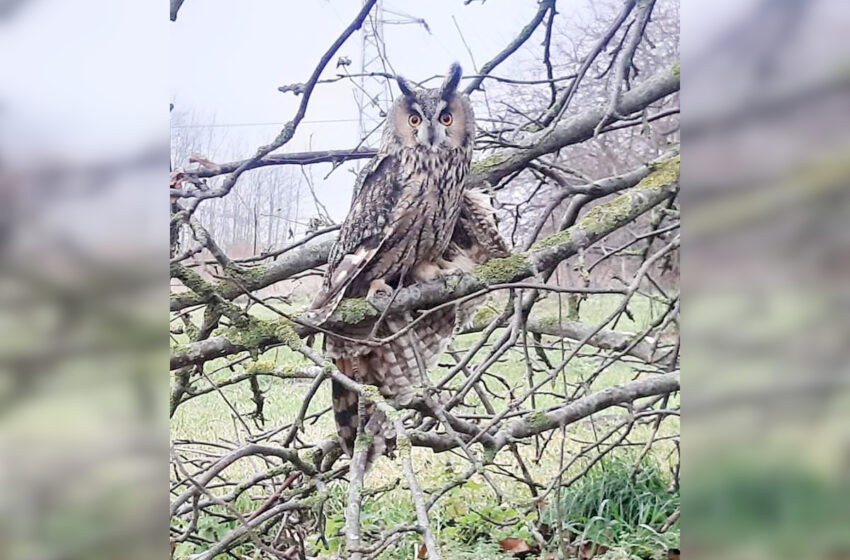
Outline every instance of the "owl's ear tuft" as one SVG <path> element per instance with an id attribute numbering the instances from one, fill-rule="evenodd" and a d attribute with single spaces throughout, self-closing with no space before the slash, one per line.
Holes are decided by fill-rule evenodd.
<path id="1" fill-rule="evenodd" d="M 411 98 L 415 97 L 413 85 L 410 82 L 401 76 L 395 76 L 400 90 L 404 97 Z"/>
<path id="2" fill-rule="evenodd" d="M 459 64 L 455 61 L 451 66 L 447 75 L 441 87 L 440 93 L 442 99 L 447 100 L 456 91 L 462 74 L 462 70 Z"/>

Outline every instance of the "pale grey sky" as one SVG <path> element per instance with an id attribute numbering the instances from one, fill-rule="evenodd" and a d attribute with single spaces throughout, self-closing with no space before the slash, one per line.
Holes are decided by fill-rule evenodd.
<path id="1" fill-rule="evenodd" d="M 250 145 L 267 142 L 294 113 L 300 98 L 276 91 L 278 86 L 306 80 L 322 54 L 359 11 L 361 3 L 355 0 L 249 0 L 235 4 L 230 0 L 187 0 L 171 30 L 172 76 L 172 98 L 177 108 L 194 109 L 198 116 L 214 117 L 217 124 L 273 123 L 269 125 L 230 127 L 228 134 L 235 139 L 251 139 Z M 384 2 L 384 7 L 426 19 L 430 27 L 431 35 L 418 25 L 385 25 L 388 58 L 399 73 L 416 80 L 444 72 L 452 61 L 459 60 L 467 72 L 472 72 L 472 65 L 454 25 L 452 15 L 464 31 L 478 63 L 484 63 L 506 45 L 536 10 L 535 2 L 494 1 L 466 6 L 457 0 L 439 0 L 427 1 L 393 0 Z M 349 82 L 319 86 L 312 98 L 306 120 L 286 151 L 306 151 L 311 141 L 313 149 L 352 147 L 357 139 L 357 112 Z M 351 73 L 359 70 L 360 36 L 355 33 L 337 54 L 352 58 Z M 330 78 L 336 74 L 335 57 L 323 75 Z M 316 122 L 329 120 L 345 121 L 338 123 Z"/>

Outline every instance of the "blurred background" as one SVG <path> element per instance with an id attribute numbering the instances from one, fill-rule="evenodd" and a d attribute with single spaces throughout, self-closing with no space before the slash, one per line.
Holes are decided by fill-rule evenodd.
<path id="1" fill-rule="evenodd" d="M 202 106 L 203 94 L 192 90 L 192 68 L 215 59 L 214 38 L 205 46 L 198 33 L 166 18 L 166 2 L 108 2 L 104 0 L 1 0 L 0 9 L 0 223 L 0 558 L 164 558 L 168 553 L 167 485 L 168 443 L 167 293 L 169 104 L 175 104 L 176 131 L 212 122 L 210 112 L 185 112 L 180 103 Z M 681 271 L 684 297 L 683 551 L 693 558 L 850 558 L 850 371 L 849 230 L 850 121 L 850 6 L 843 0 L 682 0 L 681 5 L 683 247 Z M 514 1 L 486 0 L 481 7 L 498 23 L 500 10 L 515 10 Z M 274 69 L 265 69 L 271 96 L 281 84 Z M 273 121 L 289 119 L 291 108 L 272 105 Z M 460 46 L 450 46 L 436 58 L 440 70 Z M 273 125 L 257 135 L 261 143 L 277 132 Z M 328 11 L 332 4 L 323 0 L 309 8 Z M 233 90 L 224 74 L 219 89 Z M 185 0 L 185 13 L 201 0 Z M 257 144 L 248 138 L 243 157 Z M 439 3 L 462 7 L 462 0 Z"/>
<path id="2" fill-rule="evenodd" d="M 49 1 L 0 1 L 0 66 L 5 77 L 0 87 L 0 484 L 0 558 L 167 558 L 167 526 L 167 333 L 168 159 L 168 20 L 164 2 Z"/>
<path id="3" fill-rule="evenodd" d="M 850 88 L 848 28 L 850 4 L 840 1 L 763 1 L 681 2 L 683 246 L 682 257 L 683 313 L 683 552 L 689 557 L 760 558 L 850 558 L 850 428 L 847 390 L 850 385 L 850 316 L 847 312 L 850 263 L 848 184 L 850 177 Z"/>

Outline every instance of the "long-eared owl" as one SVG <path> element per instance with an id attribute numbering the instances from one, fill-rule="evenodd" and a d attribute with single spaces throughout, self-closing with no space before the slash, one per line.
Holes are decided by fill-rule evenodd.
<path id="1" fill-rule="evenodd" d="M 311 305 L 321 320 L 331 314 L 343 297 L 360 297 L 379 291 L 389 292 L 402 285 L 430 280 L 445 271 L 466 270 L 494 256 L 504 256 L 508 252 L 498 232 L 487 195 L 463 188 L 471 162 L 475 130 L 474 115 L 468 98 L 457 91 L 462 69 L 454 63 L 440 88 L 418 90 L 402 78 L 397 79 L 401 94 L 389 109 L 379 151 L 359 175 L 351 208 L 332 251 L 322 289 Z M 325 336 L 325 351 L 342 373 L 364 383 L 377 386 L 385 397 L 404 402 L 451 339 L 458 311 L 450 307 L 433 312 L 403 335 L 379 346 L 358 343 L 349 339 L 368 339 L 375 324 L 362 324 L 339 333 L 347 338 Z M 333 382 L 333 406 L 342 448 L 351 455 L 358 425 L 358 395 Z M 363 422 L 375 435 L 371 454 L 383 452 L 394 434 L 381 415 L 367 405 Z M 414 317 L 409 313 L 386 316 L 377 329 L 378 337 L 385 338 L 408 326 Z"/>

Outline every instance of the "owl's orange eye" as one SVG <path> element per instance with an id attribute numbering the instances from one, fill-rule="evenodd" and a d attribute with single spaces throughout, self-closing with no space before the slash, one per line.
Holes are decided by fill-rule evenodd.
<path id="1" fill-rule="evenodd" d="M 446 126 L 448 126 L 452 124 L 453 120 L 451 113 L 445 112 L 444 112 L 440 115 L 439 119 L 442 124 Z"/>
<path id="2" fill-rule="evenodd" d="M 411 114 L 408 119 L 409 124 L 413 127 L 417 127 L 421 124 L 422 120 L 420 116 L 417 114 Z"/>

